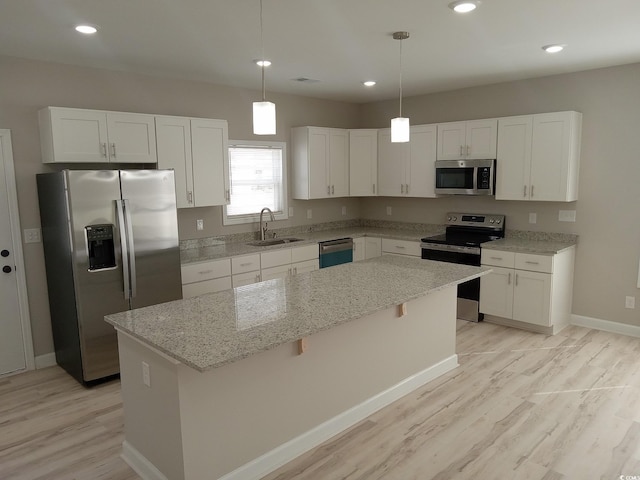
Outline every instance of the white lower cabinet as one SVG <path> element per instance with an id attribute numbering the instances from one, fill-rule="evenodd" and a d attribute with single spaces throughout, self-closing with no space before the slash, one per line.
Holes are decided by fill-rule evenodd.
<path id="1" fill-rule="evenodd" d="M 353 251 L 353 262 L 381 256 L 381 249 L 382 239 L 377 237 L 358 237 L 353 239 L 354 240 Z"/>
<path id="2" fill-rule="evenodd" d="M 554 334 L 569 323 L 571 310 L 573 270 L 575 251 L 573 247 L 553 255 L 541 255 L 492 250 L 482 250 L 482 266 L 488 266 L 493 269 L 492 273 L 481 277 L 480 304 L 480 312 L 497 318 L 499 323 L 517 326 L 532 326 L 545 327 Z"/>
<path id="3" fill-rule="evenodd" d="M 252 254 L 246 255 L 231 257 L 232 285 L 234 288 L 259 282 L 261 281 L 260 262 L 260 254 Z"/>
<path id="4" fill-rule="evenodd" d="M 298 247 L 279 249 L 260 254 L 261 258 L 262 272 L 262 281 L 278 278 L 285 278 L 292 275 L 316 270 L 319 268 L 318 259 L 318 248 L 317 244 L 312 244 Z"/>
<path id="5" fill-rule="evenodd" d="M 222 259 L 190 264 L 182 266 L 181 270 L 182 278 L 182 286 L 183 298 L 189 298 L 207 293 L 211 293 L 232 288 L 231 273 L 231 262 L 229 258 Z"/>
<path id="6" fill-rule="evenodd" d="M 391 239 L 382 239 L 382 244 L 381 246 L 382 254 L 391 254 L 400 255 L 421 257 L 421 251 L 420 242 Z"/>

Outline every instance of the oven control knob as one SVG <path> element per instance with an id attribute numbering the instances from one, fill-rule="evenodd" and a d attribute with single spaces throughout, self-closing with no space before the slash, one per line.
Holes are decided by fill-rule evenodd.
<path id="1" fill-rule="evenodd" d="M 497 222 L 495 223 L 500 224 L 501 222 L 501 220 L 499 219 L 495 221 Z"/>
<path id="2" fill-rule="evenodd" d="M 446 219 L 449 221 L 453 220 L 452 219 L 452 217 L 450 216 Z"/>
<path id="3" fill-rule="evenodd" d="M 452 219 L 453 221 L 457 221 L 457 217 L 455 216 L 453 216 Z"/>
<path id="4" fill-rule="evenodd" d="M 490 219 L 489 221 L 491 224 L 495 223 L 495 220 L 494 219 Z"/>

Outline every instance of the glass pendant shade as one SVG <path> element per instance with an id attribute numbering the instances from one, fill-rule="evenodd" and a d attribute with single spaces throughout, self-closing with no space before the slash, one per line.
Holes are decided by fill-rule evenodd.
<path id="1" fill-rule="evenodd" d="M 253 133 L 257 135 L 276 135 L 276 111 L 274 103 L 266 101 L 260 102 L 253 102 Z"/>
<path id="2" fill-rule="evenodd" d="M 410 125 L 409 118 L 403 117 L 396 117 L 391 120 L 391 143 L 405 143 L 410 141 Z"/>

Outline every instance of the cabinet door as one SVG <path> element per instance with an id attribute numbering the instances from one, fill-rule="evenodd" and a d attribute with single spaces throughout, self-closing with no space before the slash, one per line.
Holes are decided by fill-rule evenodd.
<path id="1" fill-rule="evenodd" d="M 331 196 L 340 197 L 349 196 L 349 139 L 347 130 L 335 129 L 330 129 L 330 136 L 329 161 L 329 175 L 331 190 Z"/>
<path id="2" fill-rule="evenodd" d="M 224 205 L 228 203 L 228 167 L 228 129 L 226 120 L 191 119 L 191 139 L 193 170 L 193 201 L 195 207 L 207 206 Z"/>
<path id="3" fill-rule="evenodd" d="M 466 122 L 450 122 L 437 125 L 437 133 L 438 137 L 437 146 L 437 160 L 452 160 L 464 158 L 466 142 Z"/>
<path id="4" fill-rule="evenodd" d="M 378 131 L 378 196 L 401 196 L 404 194 L 405 178 L 405 166 L 408 161 L 409 155 L 409 143 L 391 143 L 390 129 L 383 129 Z"/>
<path id="5" fill-rule="evenodd" d="M 496 167 L 496 200 L 525 200 L 529 198 L 529 177 L 531 166 L 531 151 L 533 124 L 533 115 L 512 117 L 498 119 L 498 141 Z"/>
<path id="6" fill-rule="evenodd" d="M 124 113 L 107 113 L 107 129 L 108 133 L 110 162 L 119 163 L 157 163 L 155 124 L 155 119 L 153 115 L 132 114 Z"/>
<path id="7" fill-rule="evenodd" d="M 156 131 L 158 162 L 158 169 L 173 169 L 175 178 L 177 207 L 182 208 L 193 207 L 193 175 L 191 149 L 191 138 L 190 119 L 183 117 L 156 117 Z"/>
<path id="8" fill-rule="evenodd" d="M 97 163 L 108 162 L 108 145 L 106 116 L 104 112 L 88 110 L 57 108 L 50 108 L 39 112 L 40 118 L 41 137 L 47 137 L 48 141 L 43 138 L 41 141 L 49 143 L 52 145 L 43 145 L 43 158 L 47 162 L 62 162 L 69 163 L 86 162 Z M 45 149 L 48 154 L 44 155 Z"/>
<path id="9" fill-rule="evenodd" d="M 515 270 L 515 281 L 513 301 L 513 319 L 520 321 L 543 326 L 550 326 L 551 274 L 544 273 Z"/>
<path id="10" fill-rule="evenodd" d="M 437 129 L 436 125 L 419 125 L 411 128 L 409 147 L 410 152 L 408 166 L 405 174 L 406 180 L 405 194 L 411 197 L 431 198 L 435 197 L 435 165 L 437 146 Z"/>
<path id="11" fill-rule="evenodd" d="M 481 284 L 480 291 L 480 312 L 505 318 L 512 318 L 513 305 L 514 299 L 514 288 L 513 283 L 515 279 L 515 274 L 513 269 L 509 269 L 498 267 L 492 267 L 493 271 L 486 275 L 480 277 Z"/>
<path id="12" fill-rule="evenodd" d="M 561 112 L 557 113 L 533 115 L 533 134 L 531 168 L 531 200 L 548 201 L 567 201 L 567 196 L 571 127 L 571 112 Z"/>
<path id="13" fill-rule="evenodd" d="M 261 280 L 265 281 L 278 278 L 285 278 L 289 276 L 292 272 L 290 263 L 286 265 L 282 265 L 274 267 L 263 269 L 261 271 Z"/>
<path id="14" fill-rule="evenodd" d="M 354 262 L 358 261 L 365 260 L 366 257 L 365 252 L 365 237 L 358 238 L 353 238 L 353 260 Z"/>
<path id="15" fill-rule="evenodd" d="M 329 164 L 330 140 L 330 129 L 310 127 L 308 129 L 308 148 L 309 190 L 310 198 L 314 199 L 321 198 L 326 198 L 330 196 Z"/>
<path id="16" fill-rule="evenodd" d="M 381 256 L 382 252 L 381 244 L 383 239 L 374 237 L 365 237 L 365 259 L 373 258 Z"/>
<path id="17" fill-rule="evenodd" d="M 182 285 L 182 290 L 184 299 L 206 294 L 227 290 L 232 288 L 232 283 L 230 275 L 225 277 L 219 278 L 193 283 Z"/>
<path id="18" fill-rule="evenodd" d="M 308 261 L 293 263 L 292 266 L 292 271 L 294 275 L 309 272 L 314 271 L 319 269 L 319 260 L 308 260 Z"/>
<path id="19" fill-rule="evenodd" d="M 260 271 L 253 271 L 255 272 L 250 272 L 232 275 L 232 284 L 233 288 L 235 288 L 260 282 L 261 280 Z"/>
<path id="20" fill-rule="evenodd" d="M 378 138 L 378 130 L 370 129 L 364 130 L 349 130 L 349 196 L 375 196 L 377 188 L 377 168 L 378 156 L 377 152 Z"/>
<path id="21" fill-rule="evenodd" d="M 497 119 L 483 119 L 485 120 L 466 121 L 466 140 L 465 157 L 468 159 L 492 159 L 496 158 L 497 133 Z"/>

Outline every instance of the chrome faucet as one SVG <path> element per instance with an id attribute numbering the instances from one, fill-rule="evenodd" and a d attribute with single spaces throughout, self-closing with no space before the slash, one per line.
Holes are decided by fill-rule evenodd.
<path id="1" fill-rule="evenodd" d="M 269 211 L 271 221 L 275 221 L 275 218 L 273 212 L 267 207 L 266 207 L 261 210 L 260 215 L 260 237 L 261 241 L 266 239 L 266 234 L 268 229 L 267 224 L 267 222 L 264 222 L 264 227 L 263 224 L 263 215 L 265 211 Z"/>

